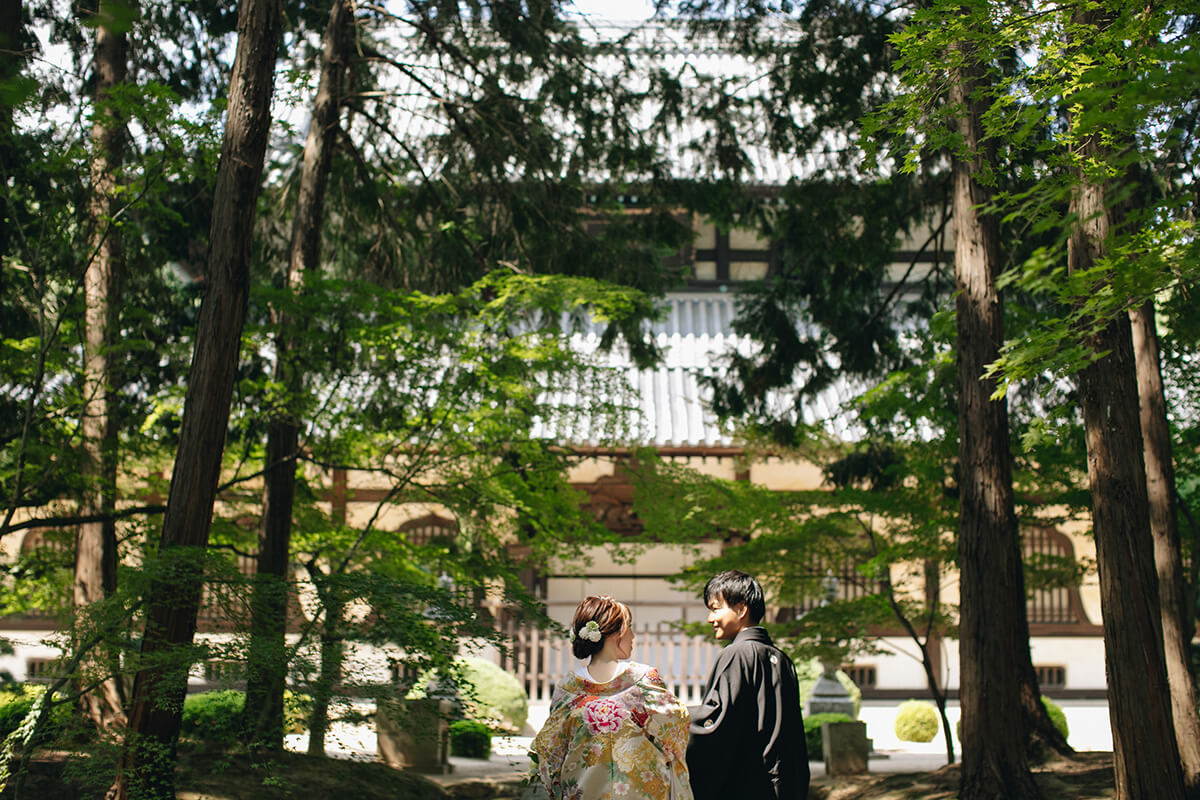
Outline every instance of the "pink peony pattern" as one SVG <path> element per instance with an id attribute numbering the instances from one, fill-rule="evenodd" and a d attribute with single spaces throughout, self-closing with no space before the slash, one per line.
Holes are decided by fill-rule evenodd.
<path id="1" fill-rule="evenodd" d="M 594 734 L 614 732 L 619 729 L 623 720 L 629 716 L 629 712 L 614 700 L 606 698 L 597 698 L 585 704 L 583 717 L 590 731 Z"/>
<path id="2" fill-rule="evenodd" d="M 683 753 L 687 746 L 688 710 L 670 693 L 656 669 L 631 661 L 627 669 L 608 682 L 600 685 L 571 674 L 559 686 L 552 701 L 549 717 L 531 746 L 536 771 L 551 800 L 693 800 Z"/>

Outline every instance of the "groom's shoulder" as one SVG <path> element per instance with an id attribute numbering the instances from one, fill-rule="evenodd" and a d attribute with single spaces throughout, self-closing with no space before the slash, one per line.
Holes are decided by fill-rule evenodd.
<path id="1" fill-rule="evenodd" d="M 748 629 L 741 634 L 725 649 L 742 660 L 764 662 L 768 662 L 774 667 L 790 668 L 794 672 L 795 668 L 791 659 L 783 650 L 776 646 L 764 629 L 760 627 Z"/>

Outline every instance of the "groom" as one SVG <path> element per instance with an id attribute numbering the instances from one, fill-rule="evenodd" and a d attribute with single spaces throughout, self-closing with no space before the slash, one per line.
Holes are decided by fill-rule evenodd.
<path id="1" fill-rule="evenodd" d="M 716 638 L 727 643 L 709 674 L 703 704 L 689 709 L 692 713 L 687 760 L 695 800 L 806 800 L 810 775 L 795 669 L 790 659 L 773 645 L 768 633 L 758 625 L 765 613 L 764 593 L 758 581 L 746 573 L 730 570 L 712 577 L 705 586 L 704 597 Z"/>

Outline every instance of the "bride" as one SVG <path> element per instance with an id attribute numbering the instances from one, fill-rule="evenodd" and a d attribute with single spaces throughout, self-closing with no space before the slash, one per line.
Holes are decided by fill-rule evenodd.
<path id="1" fill-rule="evenodd" d="M 668 691 L 656 668 L 628 660 L 632 650 L 634 637 L 629 607 L 607 596 L 589 596 L 577 607 L 570 630 L 573 654 L 588 662 L 560 683 L 552 699 L 549 717 L 531 745 L 531 762 L 552 800 L 692 800 L 685 755 L 689 720 L 687 709 Z"/>

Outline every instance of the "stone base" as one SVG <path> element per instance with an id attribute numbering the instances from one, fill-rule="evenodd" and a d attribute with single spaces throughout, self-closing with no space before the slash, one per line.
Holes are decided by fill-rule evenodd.
<path id="1" fill-rule="evenodd" d="M 826 775 L 832 776 L 864 774 L 868 772 L 868 758 L 871 748 L 870 741 L 866 736 L 866 725 L 861 721 L 827 723 L 822 723 L 823 754 Z"/>
<path id="2" fill-rule="evenodd" d="M 383 762 L 395 768 L 409 769 L 430 774 L 447 774 L 454 770 L 449 761 L 449 728 L 448 717 L 453 705 L 447 700 L 419 699 L 379 704 L 375 717 L 377 733 L 377 752 Z"/>

